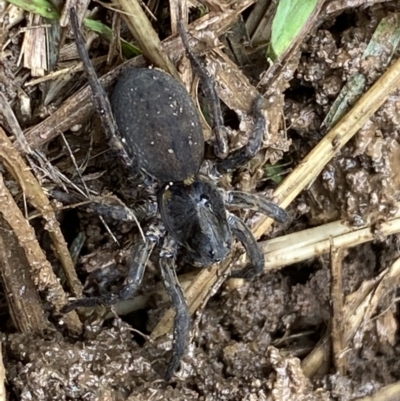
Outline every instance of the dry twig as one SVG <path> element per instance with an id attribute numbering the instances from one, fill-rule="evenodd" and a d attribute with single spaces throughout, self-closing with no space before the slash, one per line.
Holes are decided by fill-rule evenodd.
<path id="1" fill-rule="evenodd" d="M 382 223 L 378 227 L 374 227 L 374 223 L 370 221 L 366 225 L 359 227 L 354 227 L 350 226 L 344 221 L 338 221 L 326 224 L 313 228 L 265 241 L 259 243 L 265 254 L 265 270 L 274 270 L 315 257 L 328 253 L 331 247 L 340 248 L 353 247 L 374 240 L 376 231 L 383 236 L 387 236 L 400 232 L 400 203 L 393 205 L 399 209 L 393 217 Z"/>
<path id="2" fill-rule="evenodd" d="M 76 274 L 75 268 L 54 211 L 46 195 L 38 182 L 3 130 L 0 127 L 0 159 L 5 164 L 9 171 L 21 186 L 24 194 L 32 205 L 38 210 L 46 221 L 46 228 L 53 242 L 57 256 L 61 263 L 68 281 L 69 286 L 74 296 L 82 296 L 82 286 Z"/>
<path id="3" fill-rule="evenodd" d="M 332 349 L 334 362 L 337 370 L 341 375 L 345 375 L 346 371 L 346 359 L 342 352 L 344 348 L 343 337 L 343 298 L 342 275 L 343 248 L 334 248 L 332 245 L 331 254 L 331 300 L 332 304 L 331 333 Z"/>
<path id="4" fill-rule="evenodd" d="M 180 80 L 179 75 L 174 65 L 164 50 L 161 42 L 145 13 L 137 0 L 112 0 L 115 6 L 122 11 L 122 16 L 126 23 L 130 31 L 137 41 L 140 48 L 148 59 L 149 59 L 158 67 L 169 73 L 177 79 Z"/>
<path id="5" fill-rule="evenodd" d="M 383 387 L 374 394 L 375 395 L 359 398 L 358 398 L 354 401 L 397 401 L 399 400 L 400 388 L 400 382 L 397 382 L 384 387 Z"/>
<path id="6" fill-rule="evenodd" d="M 48 301 L 56 310 L 60 310 L 67 302 L 67 298 L 55 274 L 51 265 L 48 261 L 36 238 L 34 230 L 29 224 L 16 204 L 11 194 L 5 186 L 2 177 L 0 177 L 0 198 L 2 201 L 0 204 L 0 212 L 7 224 L 13 232 L 28 261 L 27 266 L 30 270 L 22 274 L 30 276 L 39 290 L 44 292 Z M 81 330 L 81 324 L 75 312 L 64 317 L 64 320 L 69 330 L 73 333 L 79 333 Z M 20 291 L 11 296 L 21 298 L 21 293 Z M 24 311 L 18 311 L 17 313 L 24 315 Z"/>
<path id="7" fill-rule="evenodd" d="M 4 288 L 4 292 L 7 299 L 10 314 L 17 330 L 23 333 L 41 333 L 50 328 L 50 324 L 44 314 L 42 303 L 32 277 L 28 259 L 18 241 L 18 238 L 0 212 L 0 274 Z M 0 174 L 0 186 L 4 185 L 2 176 Z M 20 238 L 22 238 L 23 233 L 20 233 Z"/>
<path id="8" fill-rule="evenodd" d="M 357 336 L 357 342 L 360 343 L 362 339 L 366 324 L 370 323 L 371 317 L 377 310 L 380 300 L 389 292 L 397 288 L 400 277 L 400 259 L 397 259 L 390 268 L 386 269 L 376 277 L 370 280 L 364 281 L 358 290 L 346 297 L 342 318 L 341 325 L 343 332 L 343 347 L 351 347 L 351 343 Z M 317 372 L 321 374 L 321 369 L 326 365 L 326 361 L 330 359 L 330 347 L 329 334 L 324 335 L 324 341 L 320 341 L 316 347 L 302 362 L 302 366 L 305 373 L 308 377 L 314 376 Z"/>
<path id="9" fill-rule="evenodd" d="M 72 292 L 77 296 L 82 295 L 82 286 L 76 275 L 74 266 L 54 212 L 48 199 L 37 181 L 3 130 L 0 127 L 0 159 L 22 188 L 24 194 L 33 206 L 39 210 L 46 221 L 46 227 L 54 244 L 57 255 L 64 269 Z M 0 212 L 17 238 L 20 245 L 24 250 L 31 269 L 30 274 L 41 291 L 46 291 L 49 302 L 58 310 L 67 302 L 67 298 L 50 264 L 47 260 L 36 238 L 33 230 L 16 204 L 12 196 L 1 180 L 0 187 L 1 197 Z M 79 332 L 81 325 L 75 313 L 64 318 L 72 331 Z M 19 297 L 19 293 L 13 295 Z"/>

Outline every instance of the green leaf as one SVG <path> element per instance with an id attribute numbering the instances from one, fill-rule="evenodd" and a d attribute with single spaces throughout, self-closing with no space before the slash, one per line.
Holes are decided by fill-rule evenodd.
<path id="1" fill-rule="evenodd" d="M 27 11 L 41 16 L 48 19 L 59 20 L 61 15 L 49 0 L 6 0 L 10 3 Z M 111 40 L 112 36 L 112 30 L 106 25 L 99 21 L 86 18 L 84 21 L 86 27 L 94 31 L 103 35 L 106 39 Z M 131 58 L 137 55 L 142 54 L 141 50 L 123 39 L 121 39 L 121 48 L 123 53 L 126 58 Z"/>
<path id="2" fill-rule="evenodd" d="M 277 164 L 278 165 L 265 165 L 264 168 L 265 173 L 264 176 L 277 184 L 280 184 L 283 180 L 283 175 L 284 171 L 283 166 L 285 165 L 281 165 Z"/>
<path id="3" fill-rule="evenodd" d="M 319 0 L 279 0 L 276 14 L 273 21 L 271 35 L 271 40 L 269 48 L 267 52 L 267 57 L 275 61 L 284 54 L 305 26 L 309 18 L 312 14 L 317 5 Z"/>
<path id="4" fill-rule="evenodd" d="M 108 26 L 97 20 L 94 20 L 87 18 L 84 19 L 84 24 L 87 28 L 104 36 L 107 40 L 111 41 L 112 37 L 112 30 Z M 124 55 L 128 59 L 138 55 L 142 54 L 142 51 L 137 47 L 131 44 L 125 40 L 121 38 L 121 48 Z"/>
<path id="5" fill-rule="evenodd" d="M 21 8 L 26 11 L 36 14 L 48 19 L 60 19 L 60 14 L 58 11 L 49 0 L 7 0 L 9 3 Z"/>

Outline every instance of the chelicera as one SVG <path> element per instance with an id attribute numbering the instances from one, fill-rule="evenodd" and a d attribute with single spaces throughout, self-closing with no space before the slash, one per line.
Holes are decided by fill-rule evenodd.
<path id="1" fill-rule="evenodd" d="M 183 247 L 194 265 L 205 267 L 223 260 L 231 253 L 234 236 L 243 244 L 249 259 L 248 266 L 234 275 L 250 278 L 262 272 L 264 267 L 264 256 L 250 230 L 241 219 L 227 210 L 226 206 L 249 208 L 268 215 L 280 222 L 286 221 L 286 213 L 278 206 L 257 195 L 238 191 L 224 191 L 216 186 L 212 179 L 199 173 L 204 157 L 204 139 L 198 112 L 190 96 L 179 82 L 166 73 L 155 69 L 129 69 L 122 75 L 117 83 L 111 98 L 112 110 L 123 146 L 129 157 L 135 157 L 141 169 L 159 182 L 157 198 L 160 219 L 156 225 L 150 225 L 144 238 L 134 245 L 127 278 L 119 292 L 100 297 L 79 299 L 66 306 L 63 311 L 68 312 L 76 308 L 116 303 L 133 296 L 141 283 L 148 258 L 157 243 L 162 241 L 159 263 L 164 283 L 176 312 L 174 324 L 172 355 L 166 374 L 166 380 L 170 380 L 178 368 L 186 347 L 190 323 L 190 318 L 186 299 L 175 274 L 175 260 L 178 247 Z M 217 163 L 220 172 L 247 163 L 261 147 L 265 122 L 261 109 L 263 98 L 258 98 L 254 105 L 255 124 L 247 145 Z M 95 104 L 106 122 L 106 129 L 113 136 L 116 130 L 112 123 L 112 116 L 103 117 L 110 105 L 98 81 L 86 51 L 75 13 L 71 10 L 71 19 L 79 52 L 89 78 Z M 189 49 L 186 33 L 180 23 L 180 33 L 186 52 L 208 93 L 214 100 L 213 121 L 217 153 L 226 154 L 222 123 L 222 115 L 214 86 L 204 69 Z"/>

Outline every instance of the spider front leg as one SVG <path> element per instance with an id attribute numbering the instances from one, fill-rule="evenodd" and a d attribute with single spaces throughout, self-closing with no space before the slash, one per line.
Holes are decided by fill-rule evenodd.
<path id="1" fill-rule="evenodd" d="M 200 79 L 201 81 L 204 94 L 209 101 L 211 106 L 210 111 L 212 122 L 212 129 L 215 140 L 214 152 L 217 157 L 221 158 L 225 158 L 228 153 L 227 131 L 225 127 L 218 96 L 216 89 L 214 80 L 209 76 L 207 71 L 196 56 L 191 50 L 189 45 L 188 36 L 182 21 L 180 20 L 178 23 L 179 34 L 181 38 L 187 55 L 191 63 L 193 69 Z"/>
<path id="2" fill-rule="evenodd" d="M 231 206 L 247 209 L 251 209 L 258 212 L 262 213 L 272 218 L 280 223 L 284 223 L 288 220 L 288 216 L 284 209 L 283 209 L 275 203 L 268 201 L 261 196 L 256 194 L 248 193 L 240 191 L 224 191 L 223 194 L 225 204 Z"/>
<path id="3" fill-rule="evenodd" d="M 175 241 L 168 235 L 164 240 L 163 246 L 160 255 L 160 260 L 159 262 L 163 280 L 166 289 L 175 310 L 174 327 L 172 350 L 172 356 L 167 369 L 165 377 L 166 381 L 170 380 L 179 366 L 181 360 L 185 352 L 189 334 L 190 322 L 190 317 L 188 305 L 182 289 L 177 278 L 175 270 L 175 262 L 177 246 Z"/>
<path id="4" fill-rule="evenodd" d="M 226 159 L 222 160 L 218 163 L 218 170 L 223 173 L 232 170 L 245 164 L 252 159 L 261 148 L 263 138 L 266 124 L 266 120 L 263 111 L 263 106 L 265 99 L 260 95 L 255 100 L 253 105 L 254 125 L 247 144 L 231 153 Z"/>
<path id="5" fill-rule="evenodd" d="M 129 264 L 128 277 L 126 278 L 122 287 L 117 293 L 112 293 L 101 296 L 88 298 L 81 298 L 63 307 L 61 311 L 63 313 L 67 313 L 79 307 L 93 307 L 103 305 L 112 305 L 119 302 L 133 297 L 142 282 L 143 276 L 148 259 L 155 245 L 153 241 L 146 239 L 137 242 L 133 247 L 131 260 Z"/>
<path id="6" fill-rule="evenodd" d="M 201 80 L 205 96 L 209 99 L 211 106 L 212 127 L 215 140 L 214 153 L 218 158 L 223 159 L 218 164 L 219 171 L 223 173 L 243 165 L 253 158 L 260 149 L 262 144 L 266 122 L 263 110 L 264 99 L 261 95 L 256 98 L 253 105 L 254 125 L 247 144 L 241 148 L 228 155 L 227 129 L 225 127 L 219 100 L 214 80 L 209 76 L 207 71 L 196 56 L 191 50 L 189 45 L 188 36 L 182 21 L 178 21 L 178 27 L 179 33 L 181 38 L 187 55 L 195 72 Z"/>
<path id="7" fill-rule="evenodd" d="M 243 245 L 245 249 L 248 256 L 250 262 L 245 268 L 240 271 L 231 273 L 232 277 L 244 278 L 249 279 L 263 272 L 265 262 L 263 253 L 259 247 L 256 240 L 253 235 L 251 231 L 243 221 L 232 213 L 228 213 L 228 223 L 231 229 L 233 234 Z"/>
<path id="8" fill-rule="evenodd" d="M 72 204 L 78 204 L 78 207 L 81 207 L 98 215 L 107 218 L 111 218 L 117 221 L 133 222 L 154 219 L 157 213 L 157 205 L 156 200 L 151 198 L 147 200 L 147 203 L 135 205 L 129 208 L 120 202 L 120 205 L 110 204 L 108 199 L 101 200 L 95 199 L 89 199 L 76 195 L 57 190 L 51 191 L 51 196 L 55 199 L 65 204 L 71 205 Z M 114 197 L 111 201 L 118 201 L 118 198 Z"/>
<path id="9" fill-rule="evenodd" d="M 111 147 L 116 150 L 126 166 L 132 166 L 132 157 L 122 145 L 115 120 L 114 119 L 110 103 L 104 89 L 100 83 L 86 49 L 85 42 L 79 28 L 79 21 L 74 7 L 70 7 L 70 16 L 71 24 L 75 37 L 76 46 L 89 82 L 92 92 L 92 100 L 101 121 L 107 137 L 109 138 Z"/>

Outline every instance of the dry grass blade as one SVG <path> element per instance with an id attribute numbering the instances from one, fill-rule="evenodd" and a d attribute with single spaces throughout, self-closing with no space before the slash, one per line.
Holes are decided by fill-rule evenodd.
<path id="1" fill-rule="evenodd" d="M 17 330 L 23 333 L 41 333 L 45 330 L 50 328 L 50 324 L 46 318 L 42 307 L 42 303 L 30 273 L 29 261 L 19 243 L 17 237 L 4 217 L 0 213 L 0 275 L 4 290 L 10 314 Z M 0 174 L 0 185 L 4 185 L 2 176 Z"/>
<path id="2" fill-rule="evenodd" d="M 16 236 L 18 242 L 23 250 L 28 261 L 30 271 L 25 273 L 32 277 L 39 290 L 45 292 L 49 302 L 56 310 L 60 310 L 67 302 L 67 298 L 55 274 L 51 265 L 48 261 L 36 238 L 34 230 L 29 224 L 16 204 L 11 194 L 5 186 L 1 177 L 0 186 L 0 198 L 3 200 L 0 204 L 0 212 L 10 228 Z M 64 321 L 71 333 L 81 333 L 81 324 L 75 312 L 65 316 Z M 20 298 L 20 293 L 13 295 Z M 0 144 L 0 149 L 4 148 Z M 0 132 L 4 132 L 0 128 Z"/>
<path id="3" fill-rule="evenodd" d="M 122 16 L 126 23 L 130 31 L 138 43 L 140 48 L 148 59 L 158 67 L 166 71 L 179 80 L 179 75 L 173 63 L 163 49 L 162 44 L 145 13 L 137 0 L 113 0 L 113 4 L 120 10 L 122 11 Z"/>
<path id="4" fill-rule="evenodd" d="M 32 149 L 36 149 L 58 136 L 61 132 L 65 132 L 76 124 L 82 123 L 86 119 L 93 113 L 95 109 L 94 105 L 91 101 L 91 96 L 92 92 L 89 86 L 85 86 L 82 90 L 75 94 L 65 101 L 57 111 L 45 120 L 26 132 L 25 136 Z M 131 66 L 136 67 L 144 67 L 145 63 L 143 57 L 139 57 L 110 72 L 100 79 L 101 84 L 107 89 L 112 85 L 123 71 Z"/>
<path id="5" fill-rule="evenodd" d="M 343 325 L 345 325 L 344 342 L 346 344 L 351 341 L 362 322 L 369 304 L 370 304 L 373 294 L 374 289 L 377 288 L 378 284 L 387 273 L 389 269 L 386 269 L 375 277 L 369 280 L 364 281 L 356 291 L 346 297 L 345 301 Z"/>
<path id="6" fill-rule="evenodd" d="M 383 387 L 379 390 L 373 395 L 355 399 L 354 401 L 397 401 L 399 400 L 400 388 L 400 382 L 397 382 L 384 387 Z"/>
<path id="7" fill-rule="evenodd" d="M 65 272 L 71 292 L 76 296 L 82 296 L 82 285 L 77 277 L 73 262 L 69 253 L 68 248 L 63 236 L 58 222 L 53 209 L 47 197 L 44 193 L 40 185 L 16 149 L 15 149 L 10 140 L 2 129 L 0 129 L 0 159 L 6 166 L 10 172 L 17 181 L 30 202 L 42 215 L 46 222 L 46 227 L 53 242 L 57 256 L 61 263 Z"/>
<path id="8" fill-rule="evenodd" d="M 318 374 L 323 374 L 328 372 L 331 365 L 331 349 L 330 334 L 328 331 L 321 339 L 313 350 L 313 351 L 308 354 L 307 357 L 302 360 L 301 366 L 304 373 L 306 377 L 310 378 Z"/>
<path id="9" fill-rule="evenodd" d="M 368 91 L 354 106 L 305 158 L 300 163 L 296 168 L 282 183 L 273 194 L 276 199 L 281 207 L 286 208 L 307 185 L 317 177 L 326 165 L 382 105 L 390 94 L 398 88 L 400 84 L 400 58 L 387 71 Z M 273 224 L 273 219 L 265 217 L 260 220 L 254 230 L 256 238 L 260 238 L 269 228 Z"/>
<path id="10" fill-rule="evenodd" d="M 72 67 L 64 68 L 50 73 L 43 77 L 35 79 L 25 83 L 25 87 L 35 86 L 41 83 L 62 78 L 68 75 L 72 75 L 78 72 L 83 71 L 83 66 L 82 62 L 80 62 Z M 107 56 L 102 56 L 92 60 L 92 63 L 95 65 L 100 63 L 104 63 L 107 59 Z"/>
<path id="11" fill-rule="evenodd" d="M 73 8 L 75 9 L 79 19 L 80 23 L 83 21 L 85 13 L 87 9 L 90 2 L 90 0 L 66 0 L 64 7 L 63 7 L 60 19 L 60 26 L 65 27 L 68 25 L 70 14 L 70 9 Z"/>
<path id="12" fill-rule="evenodd" d="M 170 16 L 171 24 L 171 30 L 173 35 L 176 35 L 178 32 L 178 20 L 182 20 L 185 24 L 188 22 L 188 8 L 187 1 L 185 0 L 170 0 L 169 3 Z"/>
<path id="13" fill-rule="evenodd" d="M 362 6 L 367 6 L 365 5 L 371 6 L 374 4 L 388 2 L 391 0 L 367 0 L 369 1 L 361 0 L 354 0 L 349 2 L 348 0 L 329 0 L 323 10 L 323 17 L 332 14 L 337 14 L 344 11 L 349 9 L 353 9 Z"/>
<path id="14" fill-rule="evenodd" d="M 31 75 L 36 77 L 39 76 L 43 76 L 48 68 L 47 54 L 46 49 L 46 29 L 42 27 L 35 27 L 33 26 L 42 24 L 43 20 L 41 16 L 31 14 L 30 19 L 30 24 L 34 27 L 26 32 L 24 38 L 24 42 L 22 47 L 24 56 L 24 61 L 23 66 L 31 70 Z"/>
<path id="15" fill-rule="evenodd" d="M 331 247 L 340 248 L 354 246 L 373 240 L 374 236 L 372 225 L 357 228 L 348 226 L 343 221 L 338 221 L 271 240 L 262 243 L 266 259 L 266 270 L 275 270 L 294 263 L 329 252 Z M 345 348 L 354 336 L 363 321 L 367 321 L 374 312 L 380 299 L 387 291 L 389 286 L 397 282 L 397 264 L 394 265 L 388 274 L 386 270 L 372 280 L 364 282 L 360 289 L 346 298 L 346 306 L 340 310 L 340 296 L 341 290 L 337 287 L 332 296 L 335 308 L 334 319 L 338 318 L 338 324 L 346 333 L 342 333 L 341 350 Z M 302 364 L 306 375 L 310 377 L 316 374 L 326 363 L 330 356 L 330 343 L 328 333 L 325 341 L 320 342 L 310 355 L 305 358 Z M 379 234 L 386 236 L 400 232 L 400 209 L 394 217 L 379 226 Z M 335 331 L 335 327 L 332 327 L 332 335 L 339 345 L 338 335 Z M 340 280 L 338 271 L 332 271 L 333 280 Z M 335 355 L 341 357 L 336 348 L 336 344 L 333 344 Z M 342 356 L 339 367 L 346 363 Z M 375 287 L 377 289 L 372 296 Z"/>
<path id="16" fill-rule="evenodd" d="M 5 386 L 6 376 L 5 369 L 3 361 L 2 350 L 2 344 L 0 341 L 0 401 L 6 401 L 6 395 Z"/>
<path id="17" fill-rule="evenodd" d="M 343 318 L 340 324 L 343 331 L 343 348 L 351 346 L 351 343 L 357 334 L 357 341 L 361 342 L 363 335 L 365 325 L 370 322 L 371 317 L 376 311 L 380 301 L 389 291 L 393 291 L 397 287 L 400 276 L 400 258 L 394 262 L 390 268 L 383 271 L 376 277 L 370 280 L 364 281 L 358 290 L 347 296 L 343 310 Z M 302 365 L 306 375 L 310 377 L 317 373 L 321 373 L 320 370 L 325 364 L 326 360 L 329 359 L 330 345 L 328 334 L 324 337 L 328 341 L 319 343 L 309 356 L 303 360 Z"/>
<path id="18" fill-rule="evenodd" d="M 270 37 L 271 33 L 271 29 L 273 18 L 276 12 L 277 4 L 276 2 L 271 2 L 268 0 L 259 0 L 254 7 L 250 13 L 245 23 L 246 27 L 251 39 L 251 43 L 252 47 L 265 44 Z"/>
<path id="19" fill-rule="evenodd" d="M 375 237 L 373 229 L 373 222 L 361 227 L 354 227 L 350 226 L 344 221 L 337 221 L 324 225 L 290 234 L 270 240 L 264 241 L 259 243 L 265 254 L 265 270 L 269 271 L 274 270 L 315 257 L 329 252 L 332 245 L 334 248 L 351 247 L 367 242 L 372 241 Z M 396 214 L 385 222 L 379 225 L 379 234 L 385 236 L 391 235 L 400 232 L 400 209 L 399 209 Z M 400 208 L 400 204 L 396 203 L 395 207 Z"/>
<path id="20" fill-rule="evenodd" d="M 1 113 L 4 117 L 8 125 L 11 132 L 15 137 L 20 149 L 25 153 L 30 153 L 31 151 L 21 128 L 17 119 L 9 103 L 3 93 L 0 92 L 0 101 Z"/>
<path id="21" fill-rule="evenodd" d="M 343 343 L 343 298 L 342 275 L 343 248 L 339 248 L 339 249 L 332 247 L 331 252 L 331 286 L 332 314 L 331 335 L 333 355 L 334 362 L 337 370 L 341 375 L 345 375 L 346 371 L 346 359 L 342 352 L 344 348 Z"/>
<path id="22" fill-rule="evenodd" d="M 386 295 L 397 288 L 400 276 L 400 257 L 392 265 L 389 269 L 385 270 L 383 275 L 377 286 L 372 289 L 368 294 L 366 298 L 370 298 L 366 308 L 362 308 L 358 307 L 357 310 L 353 310 L 346 302 L 345 313 L 345 319 L 346 341 L 350 341 L 356 334 L 356 330 L 358 330 L 358 341 L 361 341 L 365 330 L 365 326 L 370 320 L 378 308 L 380 300 Z M 362 324 L 359 326 L 356 325 L 357 319 L 356 320 L 357 315 L 362 315 Z"/>

